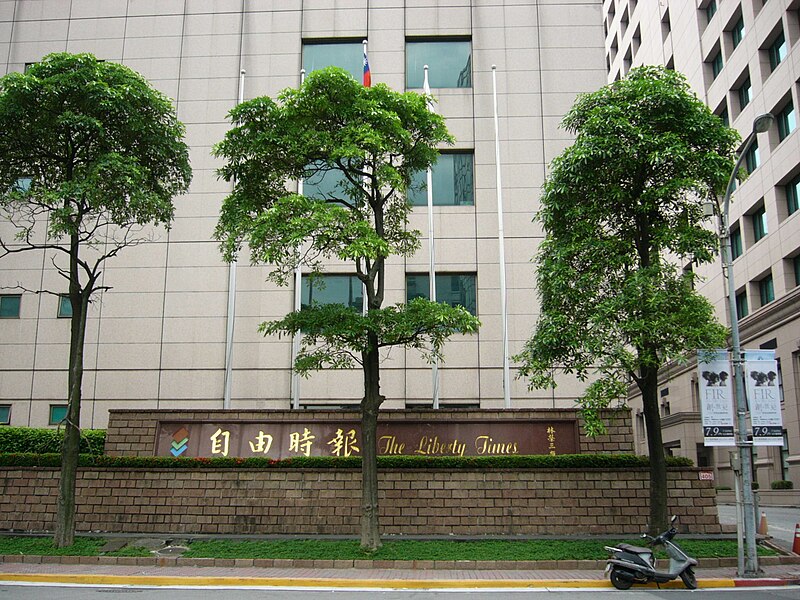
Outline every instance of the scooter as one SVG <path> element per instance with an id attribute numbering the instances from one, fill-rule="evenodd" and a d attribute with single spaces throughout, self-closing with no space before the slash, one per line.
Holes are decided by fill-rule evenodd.
<path id="1" fill-rule="evenodd" d="M 642 538 L 647 539 L 650 547 L 639 547 L 623 543 L 616 546 L 605 546 L 606 550 L 611 553 L 605 572 L 609 575 L 612 585 L 619 590 L 628 590 L 634 583 L 643 584 L 655 581 L 658 585 L 680 577 L 687 589 L 697 589 L 697 584 L 694 569 L 698 563 L 696 559 L 690 557 L 672 541 L 678 530 L 673 526 L 678 516 L 672 516 L 670 523 L 670 529 L 655 537 L 642 533 Z M 669 559 L 669 570 L 659 572 L 654 551 L 655 547 L 663 547 Z"/>

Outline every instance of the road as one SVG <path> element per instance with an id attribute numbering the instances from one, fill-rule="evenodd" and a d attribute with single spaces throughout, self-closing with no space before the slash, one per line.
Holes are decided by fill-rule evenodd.
<path id="1" fill-rule="evenodd" d="M 625 600 L 652 600 L 656 599 L 675 600 L 695 598 L 698 593 L 706 600 L 780 600 L 787 599 L 800 600 L 800 587 L 699 590 L 669 590 L 659 591 L 654 589 L 638 590 L 634 588 L 627 591 L 587 589 L 487 590 L 399 590 L 395 591 L 375 590 L 325 590 L 260 588 L 250 589 L 193 588 L 189 589 L 162 588 L 96 587 L 77 587 L 37 586 L 0 586 L 0 600 L 84 600 L 88 599 L 99 600 L 117 598 L 121 596 L 137 600 L 162 600 L 167 597 L 171 600 L 218 600 L 221 596 L 228 600 L 452 600 L 567 600 L 573 598 L 584 598 L 594 600 L 618 600 L 624 596 Z"/>
<path id="2" fill-rule="evenodd" d="M 760 510 L 766 514 L 768 526 L 768 533 L 772 538 L 772 542 L 783 549 L 790 550 L 792 549 L 796 524 L 800 523 L 800 508 L 772 507 L 762 507 Z M 725 524 L 736 524 L 736 510 L 734 505 L 718 505 L 718 511 L 720 523 Z M 760 520 L 760 514 L 757 520 L 757 526 Z"/>

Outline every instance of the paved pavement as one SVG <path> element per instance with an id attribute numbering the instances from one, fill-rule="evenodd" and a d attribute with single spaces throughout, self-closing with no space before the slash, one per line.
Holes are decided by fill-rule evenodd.
<path id="1" fill-rule="evenodd" d="M 24 563 L 5 562 L 0 565 L 0 581 L 56 582 L 61 583 L 107 585 L 254 586 L 344 588 L 385 588 L 400 589 L 574 587 L 607 588 L 611 586 L 602 569 L 543 569 L 521 570 L 491 569 L 451 569 L 309 568 L 262 568 L 249 566 L 229 567 L 161 566 Z M 699 587 L 732 587 L 778 585 L 800 585 L 800 564 L 765 566 L 763 576 L 757 579 L 738 579 L 735 567 L 722 567 L 697 570 Z M 684 587 L 679 580 L 661 587 Z"/>

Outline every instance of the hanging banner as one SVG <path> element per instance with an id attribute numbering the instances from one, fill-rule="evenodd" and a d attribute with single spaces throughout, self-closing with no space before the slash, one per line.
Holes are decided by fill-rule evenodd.
<path id="1" fill-rule="evenodd" d="M 735 446 L 733 399 L 732 383 L 733 379 L 727 350 L 698 350 L 698 363 L 699 383 L 703 433 L 705 446 Z"/>
<path id="2" fill-rule="evenodd" d="M 778 368 L 774 350 L 745 350 L 745 372 L 746 386 L 751 416 L 753 440 L 753 444 L 757 446 L 783 446 L 783 433 L 779 383 L 778 378 Z"/>

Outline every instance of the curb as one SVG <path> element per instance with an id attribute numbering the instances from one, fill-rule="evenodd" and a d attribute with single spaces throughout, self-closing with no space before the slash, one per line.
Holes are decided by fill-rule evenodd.
<path id="1" fill-rule="evenodd" d="M 607 559 L 593 560 L 488 561 L 380 560 L 361 559 L 351 560 L 269 559 L 237 559 L 168 557 L 162 556 L 135 557 L 92 556 L 10 555 L 0 555 L 0 564 L 7 563 L 81 565 L 164 567 L 212 567 L 334 569 L 403 569 L 426 570 L 504 570 L 508 571 L 525 570 L 604 570 Z M 698 569 L 711 569 L 737 566 L 737 557 L 699 559 Z M 779 556 L 759 557 L 759 563 L 764 566 L 800 565 L 800 556 Z"/>
<path id="2" fill-rule="evenodd" d="M 106 575 L 46 574 L 0 574 L 0 581 L 26 583 L 65 583 L 75 585 L 92 585 L 96 586 L 111 585 L 164 587 L 169 586 L 192 587 L 279 587 L 371 589 L 501 589 L 550 588 L 585 588 L 608 589 L 613 587 L 607 579 L 597 580 L 575 579 L 501 579 L 497 580 L 481 579 L 470 580 L 458 579 L 449 580 L 433 579 L 343 579 L 275 577 L 271 578 L 245 577 L 128 576 Z M 744 580 L 740 579 L 713 578 L 698 580 L 698 588 L 767 587 L 799 585 L 800 579 L 765 578 Z M 677 580 L 660 585 L 660 589 L 685 589 L 683 583 Z M 637 589 L 657 589 L 656 583 L 645 585 L 636 585 Z"/>

